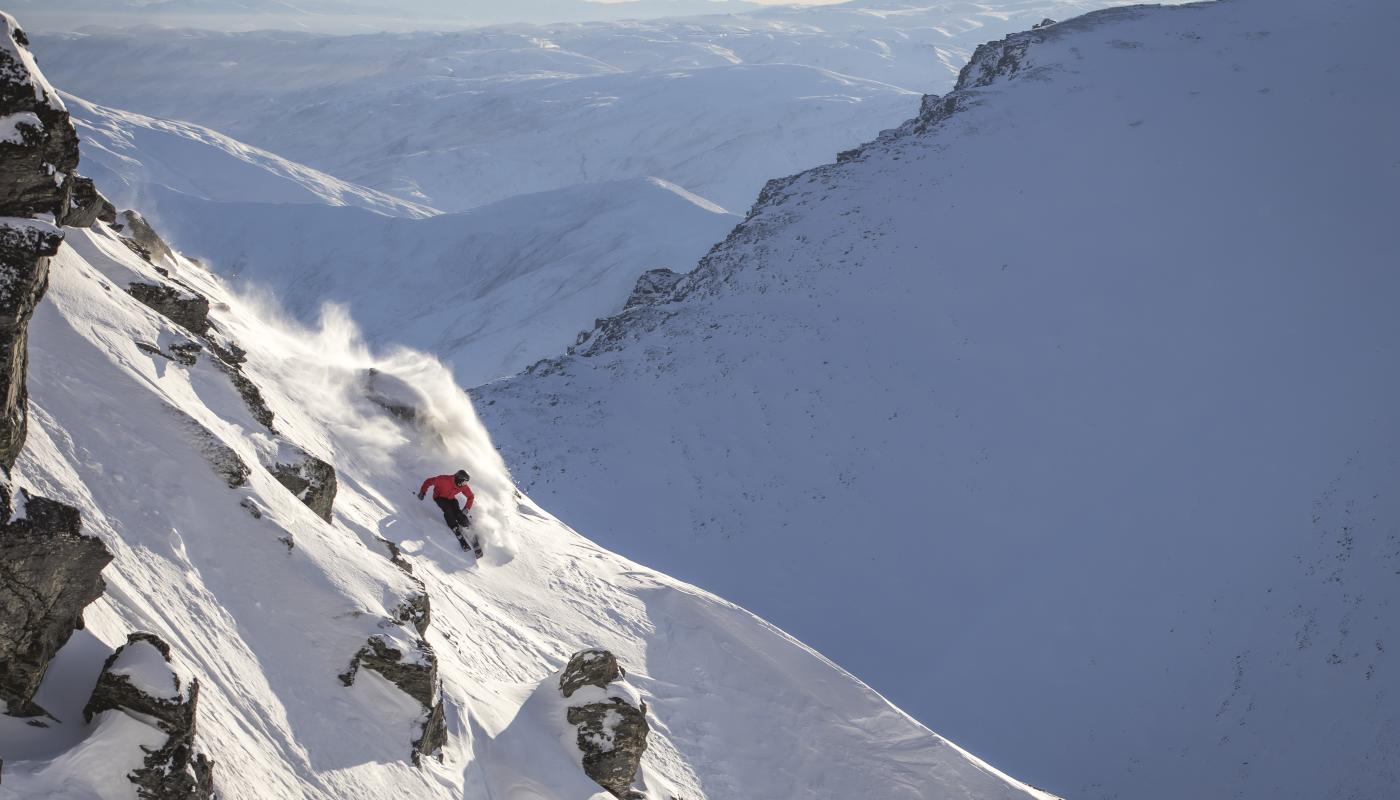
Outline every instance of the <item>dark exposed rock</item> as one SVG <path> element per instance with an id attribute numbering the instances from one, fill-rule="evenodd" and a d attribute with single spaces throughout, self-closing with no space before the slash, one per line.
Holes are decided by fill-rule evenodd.
<path id="1" fill-rule="evenodd" d="M 89 227 L 98 221 L 113 223 L 116 219 L 116 208 L 98 191 L 92 179 L 75 175 L 71 180 L 72 186 L 70 201 L 63 215 L 58 218 L 59 225 L 74 227 Z"/>
<path id="2" fill-rule="evenodd" d="M 640 800 L 643 796 L 631 788 L 647 745 L 649 729 L 644 708 L 639 709 L 619 698 L 611 698 L 606 702 L 568 708 L 567 723 L 577 727 L 577 744 L 583 752 L 583 767 L 586 774 L 615 797 L 627 800 Z"/>
<path id="3" fill-rule="evenodd" d="M 7 474 L 17 458 L 27 432 L 27 327 L 34 310 L 47 288 L 49 257 L 56 253 L 62 241 L 62 233 L 52 225 L 34 220 L 14 220 L 0 224 L 0 466 Z"/>
<path id="4" fill-rule="evenodd" d="M 606 650 L 592 649 L 574 653 L 562 674 L 560 680 L 560 690 L 565 698 L 570 698 L 580 688 L 590 685 L 605 689 L 609 683 L 624 677 L 626 673 L 612 653 Z"/>
<path id="5" fill-rule="evenodd" d="M 121 218 L 124 224 L 124 230 L 130 234 L 130 239 L 143 248 L 149 255 L 152 263 L 174 259 L 174 253 L 171 249 L 145 219 L 142 215 L 132 209 L 121 212 Z"/>
<path id="6" fill-rule="evenodd" d="M 431 622 L 431 601 L 425 590 L 412 595 L 398 606 L 396 610 L 396 617 L 398 621 L 412 626 L 422 636 L 426 635 L 427 630 Z M 422 589 L 421 580 L 418 586 Z"/>
<path id="7" fill-rule="evenodd" d="M 385 545 L 392 563 L 408 576 L 414 576 L 414 571 L 412 565 L 403 555 L 401 549 L 397 543 L 385 538 L 380 537 L 379 541 Z"/>
<path id="8" fill-rule="evenodd" d="M 27 39 L 11 16 L 0 16 L 0 111 L 7 136 L 0 136 L 0 216 L 25 217 L 45 212 L 60 218 L 68 206 L 72 175 L 79 161 L 78 138 L 67 112 L 59 99 L 32 65 L 26 46 Z"/>
<path id="9" fill-rule="evenodd" d="M 330 521 L 338 486 L 335 468 L 328 463 L 289 444 L 284 444 L 278 461 L 267 466 L 274 477 L 322 519 Z M 285 462 L 280 459 L 287 454 L 294 456 Z"/>
<path id="10" fill-rule="evenodd" d="M 1032 30 L 1036 30 L 1057 24 L 1056 20 L 1049 18 L 1044 18 L 1041 22 L 1032 26 Z"/>
<path id="11" fill-rule="evenodd" d="M 666 268 L 648 270 L 640 276 L 634 288 L 625 305 L 624 310 L 636 306 L 650 304 L 669 294 L 682 279 L 685 275 Z"/>
<path id="12" fill-rule="evenodd" d="M 194 292 L 182 291 L 169 285 L 132 282 L 127 290 L 134 298 L 169 319 L 197 335 L 205 335 L 210 328 L 208 299 Z"/>
<path id="13" fill-rule="evenodd" d="M 646 749 L 649 730 L 645 702 L 636 706 L 618 695 L 604 694 L 601 698 L 569 707 L 567 711 L 567 723 L 577 728 L 577 745 L 583 753 L 583 769 L 588 776 L 614 796 L 623 800 L 641 800 L 643 795 L 631 789 Z M 573 655 L 560 678 L 560 689 L 566 699 L 585 687 L 596 687 L 606 691 L 609 684 L 626 674 L 611 652 L 593 649 L 581 651 Z"/>
<path id="14" fill-rule="evenodd" d="M 338 677 L 347 686 L 352 686 L 360 668 L 374 670 L 418 702 L 424 709 L 425 715 L 420 737 L 412 742 L 411 756 L 414 763 L 419 765 L 423 756 L 437 755 L 446 741 L 446 723 L 437 671 L 437 659 L 430 645 L 420 638 L 416 643 L 414 652 L 405 653 L 388 642 L 384 636 L 373 635 L 353 658 L 349 669 Z"/>
<path id="15" fill-rule="evenodd" d="M 4 700 L 11 715 L 31 715 L 43 712 L 31 703 L 49 663 L 75 630 L 83 628 L 82 610 L 105 591 L 101 571 L 114 558 L 100 540 L 82 535 L 80 513 L 72 507 L 19 490 L 13 499 L 20 512 L 13 520 L 9 485 L 0 488 L 0 514 L 10 522 L 0 525 L 0 700 Z"/>
<path id="16" fill-rule="evenodd" d="M 135 346 L 150 355 L 162 357 L 187 367 L 194 366 L 198 359 L 198 353 L 202 351 L 202 346 L 194 342 L 178 342 L 169 346 L 169 352 L 162 350 L 159 346 L 143 341 L 138 341 Z"/>
<path id="17" fill-rule="evenodd" d="M 161 748 L 146 751 L 142 766 L 128 775 L 140 800 L 211 800 L 214 796 L 212 762 L 195 748 L 199 684 L 197 680 L 190 681 L 187 689 L 182 688 L 180 678 L 170 667 L 171 648 L 157 636 L 147 633 L 132 633 L 125 644 L 108 658 L 84 712 L 89 723 L 96 715 L 109 711 L 123 712 L 162 731 L 169 738 Z M 146 683 L 152 680 L 150 662 L 156 653 L 164 660 L 170 688 L 158 696 L 148 693 Z M 129 662 L 137 662 L 147 673 L 140 686 L 121 672 Z"/>
<path id="18" fill-rule="evenodd" d="M 199 422 L 173 406 L 166 406 L 167 411 L 177 418 L 211 467 L 225 480 L 229 488 L 236 488 L 246 485 L 251 470 L 238 454 Z"/>

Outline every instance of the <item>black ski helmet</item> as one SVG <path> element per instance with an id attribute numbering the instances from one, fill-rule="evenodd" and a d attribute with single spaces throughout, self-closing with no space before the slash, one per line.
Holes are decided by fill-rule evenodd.
<path id="1" fill-rule="evenodd" d="M 453 476 L 456 484 L 460 485 L 468 482 L 470 478 L 469 474 L 464 470 L 458 470 Z"/>

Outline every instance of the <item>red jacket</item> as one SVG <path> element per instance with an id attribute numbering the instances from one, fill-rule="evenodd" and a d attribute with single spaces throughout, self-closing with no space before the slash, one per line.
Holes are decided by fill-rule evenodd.
<path id="1" fill-rule="evenodd" d="M 424 480 L 419 493 L 424 494 L 431 485 L 434 499 L 454 499 L 459 492 L 465 496 L 467 510 L 471 509 L 474 503 L 474 495 L 471 489 L 466 485 L 457 486 L 453 475 L 441 475 Z"/>

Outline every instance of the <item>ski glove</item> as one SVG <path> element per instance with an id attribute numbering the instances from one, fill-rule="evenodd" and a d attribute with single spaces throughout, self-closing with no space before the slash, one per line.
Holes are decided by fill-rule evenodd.
<path id="1" fill-rule="evenodd" d="M 417 495 L 420 501 L 424 499 L 425 493 L 421 492 Z"/>

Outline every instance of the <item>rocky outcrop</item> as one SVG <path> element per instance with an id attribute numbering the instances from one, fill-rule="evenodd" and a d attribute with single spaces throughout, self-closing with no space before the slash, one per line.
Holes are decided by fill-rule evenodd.
<path id="1" fill-rule="evenodd" d="M 142 766 L 128 775 L 140 800 L 211 800 L 214 796 L 212 762 L 195 748 L 199 682 L 192 679 L 185 688 L 179 676 L 171 667 L 171 649 L 162 639 L 150 633 L 134 633 L 107 660 L 83 714 L 89 722 L 97 715 L 110 711 L 126 713 L 138 720 L 159 729 L 168 738 L 162 747 L 146 751 Z"/>
<path id="2" fill-rule="evenodd" d="M 0 12 L 0 217 L 27 217 L 46 212 L 60 218 L 68 207 L 72 189 L 71 178 L 79 160 L 78 138 L 67 111 L 57 94 L 44 78 L 27 47 L 29 41 L 12 16 Z"/>
<path id="3" fill-rule="evenodd" d="M 97 222 L 115 223 L 117 218 L 115 207 L 97 189 L 95 184 L 89 177 L 73 176 L 70 201 L 64 212 L 57 220 L 60 225 L 70 227 L 89 227 Z"/>
<path id="4" fill-rule="evenodd" d="M 648 270 L 640 276 L 624 307 L 624 310 L 643 305 L 647 305 L 655 302 L 660 298 L 671 293 L 685 275 L 666 268 Z"/>
<path id="5" fill-rule="evenodd" d="M 230 488 L 238 488 L 247 484 L 251 470 L 240 455 L 195 419 L 173 406 L 166 406 L 166 410 L 175 418 L 213 469 L 222 477 Z"/>
<path id="6" fill-rule="evenodd" d="M 62 233 L 53 226 L 39 220 L 0 220 L 0 465 L 7 474 L 17 458 L 27 432 L 27 329 L 34 310 L 47 288 L 49 257 L 56 253 L 62 241 Z"/>
<path id="7" fill-rule="evenodd" d="M 355 655 L 348 670 L 338 677 L 347 686 L 352 686 L 361 667 L 370 669 L 378 673 L 420 704 L 424 710 L 420 736 L 412 742 L 411 757 L 414 764 L 420 764 L 423 756 L 438 755 L 446 741 L 446 723 L 437 671 L 437 658 L 430 645 L 421 638 L 410 647 L 394 643 L 387 635 L 375 634 Z"/>
<path id="8" fill-rule="evenodd" d="M 133 210 L 125 210 L 120 215 L 123 230 L 129 234 L 129 239 L 145 251 L 148 260 L 153 263 L 174 262 L 174 252 L 145 219 L 142 215 Z"/>
<path id="9" fill-rule="evenodd" d="M 113 557 L 99 540 L 82 535 L 78 510 L 14 487 L 8 478 L 27 436 L 27 327 L 47 287 L 49 260 L 62 244 L 62 231 L 46 221 L 20 218 L 42 213 L 60 217 L 69 206 L 73 173 L 78 161 L 77 136 L 57 94 L 44 80 L 27 48 L 27 39 L 11 16 L 0 12 L 0 218 L 0 315 L 0 700 L 10 715 L 36 715 L 44 712 L 32 702 L 53 657 L 83 623 L 82 612 L 106 588 L 100 574 Z"/>
<path id="10" fill-rule="evenodd" d="M 170 285 L 133 282 L 128 287 L 127 292 L 137 300 L 194 334 L 201 336 L 209 332 L 211 324 L 208 317 L 210 305 L 208 299 L 192 291 L 183 291 Z"/>
<path id="11" fill-rule="evenodd" d="M 272 475 L 284 486 L 321 518 L 329 522 L 332 516 L 333 504 L 338 488 L 336 472 L 333 466 L 293 445 L 283 444 L 276 460 L 267 466 Z"/>
<path id="12" fill-rule="evenodd" d="M 106 589 L 100 573 L 113 557 L 100 540 L 82 535 L 80 513 L 72 507 L 19 490 L 11 497 L 9 485 L 0 488 L 0 511 L 7 522 L 0 526 L 0 696 L 11 715 L 27 716 L 44 713 L 32 702 L 50 662 L 75 630 L 83 627 L 83 609 Z"/>
<path id="13" fill-rule="evenodd" d="M 625 672 L 611 651 L 591 649 L 574 653 L 560 678 L 560 690 L 564 697 L 577 701 L 567 709 L 567 723 L 577 729 L 576 742 L 583 755 L 583 769 L 588 776 L 615 797 L 625 800 L 643 800 L 644 795 L 631 789 L 647 746 L 649 727 L 646 717 L 646 704 L 622 682 Z"/>

